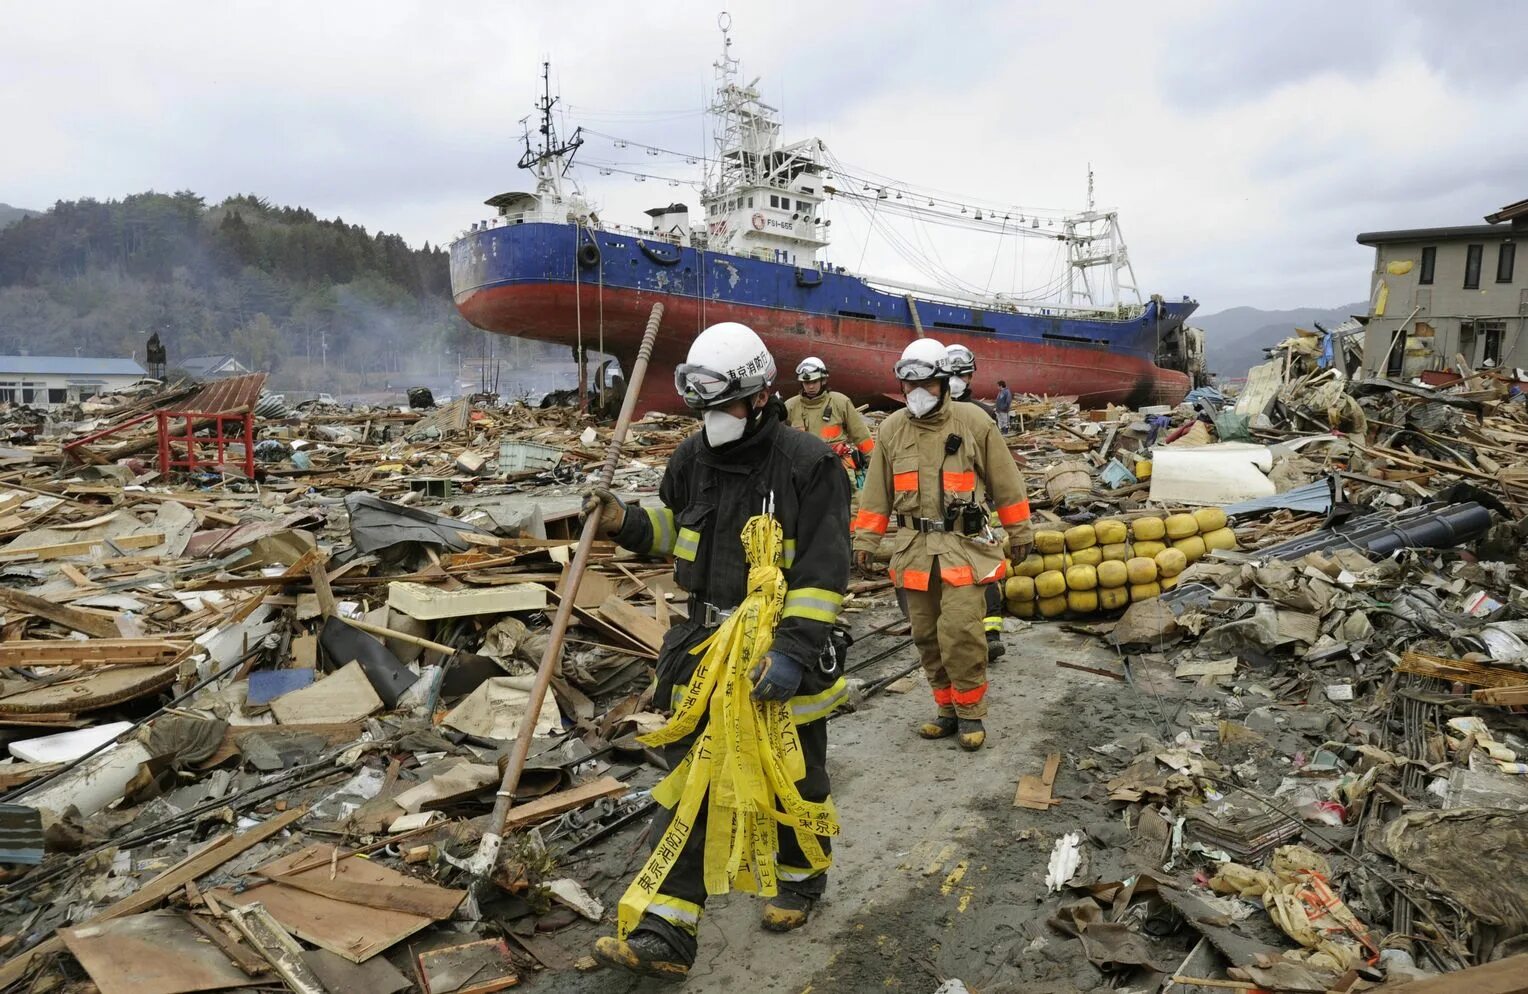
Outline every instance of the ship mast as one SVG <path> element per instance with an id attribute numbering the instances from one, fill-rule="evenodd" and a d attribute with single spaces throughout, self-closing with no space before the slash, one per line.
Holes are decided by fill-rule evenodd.
<path id="1" fill-rule="evenodd" d="M 577 151 L 584 141 L 581 128 L 577 128 L 567 141 L 559 143 L 552 113 L 553 108 L 561 99 L 550 94 L 549 62 L 543 62 L 543 95 L 535 104 L 540 117 L 538 145 L 533 149 L 528 128 L 524 128 L 523 139 L 526 148 L 518 163 L 519 168 L 533 171 L 537 177 L 537 193 L 551 196 L 558 200 L 563 199 L 562 179 L 567 175 Z"/>
<path id="2" fill-rule="evenodd" d="M 740 61 L 731 55 L 730 15 L 723 11 L 717 20 L 723 36 L 723 52 L 714 65 L 717 90 L 709 112 L 716 118 L 714 159 L 708 163 L 702 198 L 706 219 L 707 243 L 712 250 L 800 266 L 815 266 L 817 251 L 827 244 L 827 219 L 822 217 L 823 187 L 822 143 L 815 138 L 781 146 L 778 109 L 762 101 L 757 79 L 740 84 Z"/>

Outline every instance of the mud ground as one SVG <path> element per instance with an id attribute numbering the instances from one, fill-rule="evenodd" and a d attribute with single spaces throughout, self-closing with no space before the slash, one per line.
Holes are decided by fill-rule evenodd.
<path id="1" fill-rule="evenodd" d="M 1044 873 L 1056 837 L 1080 828 L 1097 842 L 1091 871 L 1110 881 L 1131 873 L 1128 831 L 1105 802 L 1101 787 L 1075 764 L 1089 757 L 1088 749 L 1137 732 L 1156 733 L 1154 700 L 1119 681 L 1056 666 L 1058 660 L 1118 671 L 1117 659 L 1098 639 L 1067 632 L 1058 625 L 1040 625 L 1005 634 L 1009 654 L 991 671 L 987 747 L 975 754 L 962 753 L 951 740 L 930 743 L 917 738 L 914 726 L 933 712 L 921 674 L 910 692 L 881 694 L 831 723 L 829 759 L 834 795 L 843 825 L 828 893 L 804 931 L 784 937 L 758 928 L 759 901 L 743 893 L 711 899 L 701 928 L 699 958 L 682 990 L 744 994 L 784 992 L 934 991 L 945 978 L 960 978 L 975 993 L 1107 991 L 1106 978 L 1083 957 L 1079 942 L 1056 935 L 1044 923 L 1063 899 L 1046 893 Z M 628 871 L 645 855 L 635 827 L 609 841 L 574 874 L 586 880 L 595 865 L 610 875 L 595 889 L 612 917 Z M 526 978 L 526 989 L 566 994 L 671 990 L 673 985 L 602 971 L 549 973 Z M 1013 807 L 1016 784 L 1023 773 L 1038 773 L 1049 751 L 1064 757 L 1054 790 L 1063 803 L 1045 812 Z M 549 936 L 576 959 L 604 929 L 582 924 Z M 870 679 L 891 674 L 916 660 L 910 647 L 854 675 Z M 850 663 L 894 644 L 880 636 L 858 645 Z M 867 631 L 891 618 L 885 613 L 864 616 L 853 626 Z"/>

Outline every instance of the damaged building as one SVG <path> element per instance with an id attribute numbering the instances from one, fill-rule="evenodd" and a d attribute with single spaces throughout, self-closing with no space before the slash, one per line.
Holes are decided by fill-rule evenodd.
<path id="1" fill-rule="evenodd" d="M 1517 243 L 1528 235 L 1528 200 L 1521 200 L 1485 217 L 1486 224 L 1365 232 L 1357 236 L 1358 243 L 1375 249 L 1365 347 L 1365 370 L 1371 374 L 1410 378 L 1454 371 L 1456 355 L 1469 367 L 1513 367 L 1525 364 L 1522 341 L 1528 321 L 1528 276 L 1516 258 Z"/>

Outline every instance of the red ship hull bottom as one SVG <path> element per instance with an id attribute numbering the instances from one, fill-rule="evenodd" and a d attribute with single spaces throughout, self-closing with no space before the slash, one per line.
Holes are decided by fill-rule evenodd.
<path id="1" fill-rule="evenodd" d="M 458 296 L 458 309 L 471 324 L 495 333 L 575 346 L 580 309 L 584 346 L 592 352 L 598 348 L 602 320 L 604 351 L 617 357 L 629 373 L 654 302 L 666 307 L 639 400 L 638 411 L 685 412 L 673 386 L 673 368 L 684 361 L 692 340 L 705 326 L 732 320 L 752 327 L 768 345 L 780 370 L 777 382 L 785 395 L 794 392 L 793 369 L 803 357 L 818 356 L 829 366 L 832 386 L 860 403 L 873 402 L 901 393 L 890 370 L 906 345 L 916 337 L 912 329 L 885 322 L 742 305 L 671 295 L 587 285 L 528 283 L 482 288 Z M 1187 374 L 1158 367 L 1145 358 L 1094 347 L 1021 341 L 940 328 L 931 336 L 946 344 L 965 344 L 978 356 L 977 396 L 991 398 L 1000 379 L 1016 393 L 1078 397 L 1082 406 L 1177 404 L 1191 387 Z"/>

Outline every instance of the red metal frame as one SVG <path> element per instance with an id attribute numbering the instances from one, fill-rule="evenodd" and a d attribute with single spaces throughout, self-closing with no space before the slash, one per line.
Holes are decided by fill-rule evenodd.
<path id="1" fill-rule="evenodd" d="M 242 442 L 244 449 L 241 466 L 247 477 L 253 479 L 255 472 L 254 443 L 254 415 L 250 413 L 211 413 L 160 410 L 155 412 L 158 424 L 159 464 L 160 472 L 167 475 L 175 471 L 194 473 L 200 469 L 213 470 L 227 462 L 225 457 L 227 446 L 235 442 Z M 205 438 L 197 438 L 198 422 L 210 422 L 215 434 Z M 216 456 L 211 459 L 198 457 L 197 446 L 214 445 Z M 172 434 L 173 421 L 181 421 L 182 434 Z M 237 423 L 235 432 L 225 431 L 225 423 Z M 176 444 L 184 445 L 184 458 L 177 455 Z"/>

